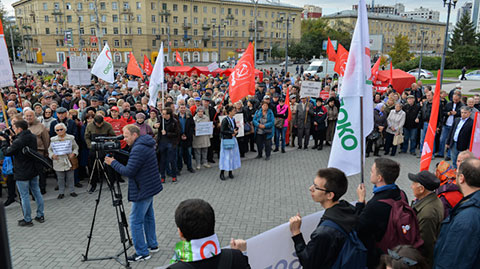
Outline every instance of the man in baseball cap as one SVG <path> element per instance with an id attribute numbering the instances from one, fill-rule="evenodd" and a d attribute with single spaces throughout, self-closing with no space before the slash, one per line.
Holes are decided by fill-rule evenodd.
<path id="1" fill-rule="evenodd" d="M 434 191 L 440 186 L 440 180 L 433 174 L 428 171 L 422 171 L 416 174 L 409 173 L 408 178 L 412 181 L 411 188 L 416 199 L 412 202 L 412 208 L 415 210 L 420 228 L 420 234 L 424 242 L 425 256 L 429 262 L 433 260 L 434 248 L 440 229 L 440 225 L 444 218 L 444 209 L 443 204 Z"/>

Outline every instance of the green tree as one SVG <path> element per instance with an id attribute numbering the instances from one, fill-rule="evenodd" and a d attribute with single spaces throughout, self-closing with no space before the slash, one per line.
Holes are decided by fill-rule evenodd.
<path id="1" fill-rule="evenodd" d="M 450 45 L 451 52 L 455 52 L 456 49 L 461 46 L 471 45 L 472 46 L 476 44 L 477 40 L 477 36 L 475 32 L 475 28 L 473 23 L 470 19 L 469 13 L 465 13 L 461 18 L 455 26 L 453 34 Z"/>
<path id="2" fill-rule="evenodd" d="M 409 52 L 410 48 L 409 47 L 409 41 L 408 36 L 405 36 L 399 35 L 395 37 L 395 43 L 392 49 L 389 53 L 389 54 L 392 58 L 392 63 L 395 64 L 410 60 L 414 54 Z"/>
<path id="3" fill-rule="evenodd" d="M 272 47 L 271 56 L 273 59 L 284 58 L 285 56 L 285 49 L 279 47 L 279 46 L 280 45 L 275 43 Z"/>
<path id="4" fill-rule="evenodd" d="M 11 46 L 12 44 L 11 39 L 10 30 L 12 30 L 14 45 L 15 46 L 17 52 L 17 48 L 21 47 L 21 43 L 22 43 L 20 34 L 17 26 L 12 23 L 8 23 L 6 17 L 7 17 L 7 13 L 2 4 L 1 2 L 0 4 L 0 19 L 3 25 L 5 40 L 7 45 L 9 56 L 12 57 L 12 50 Z"/>
<path id="5" fill-rule="evenodd" d="M 457 46 L 453 52 L 450 58 L 451 62 L 451 67 L 456 68 L 461 68 L 464 66 L 471 67 L 477 65 L 477 67 L 479 62 L 480 64 L 480 47 L 475 45 L 464 45 L 460 46 Z"/>

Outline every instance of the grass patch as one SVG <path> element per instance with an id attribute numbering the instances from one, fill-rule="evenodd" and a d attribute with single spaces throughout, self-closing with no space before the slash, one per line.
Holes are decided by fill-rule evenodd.
<path id="1" fill-rule="evenodd" d="M 480 92 L 480 88 L 478 88 L 470 90 L 471 91 Z"/>
<path id="2" fill-rule="evenodd" d="M 457 77 L 461 75 L 461 69 L 445 69 L 444 72 L 444 76 L 442 77 L 452 77 L 459 78 Z M 437 76 L 438 71 L 436 69 L 435 71 L 431 71 L 436 78 Z M 467 72 L 468 73 L 472 71 L 476 70 L 479 68 L 474 68 L 472 69 L 468 69 Z"/>
<path id="3" fill-rule="evenodd" d="M 425 79 L 421 80 L 425 85 L 436 84 L 436 80 L 432 79 Z M 443 79 L 442 84 L 455 83 L 458 81 L 448 80 L 444 80 Z"/>

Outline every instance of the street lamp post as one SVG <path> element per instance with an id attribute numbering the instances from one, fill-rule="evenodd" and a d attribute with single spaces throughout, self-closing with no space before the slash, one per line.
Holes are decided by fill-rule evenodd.
<path id="1" fill-rule="evenodd" d="M 421 71 L 422 63 L 423 54 L 424 44 L 424 36 L 426 32 L 427 29 L 428 31 L 428 28 L 423 28 L 423 27 L 420 29 L 422 34 L 421 45 L 421 50 L 419 62 L 418 73 L 417 80 L 420 80 Z"/>
<path id="2" fill-rule="evenodd" d="M 289 33 L 290 19 L 293 23 L 295 20 L 294 16 L 297 14 L 291 13 L 286 16 L 286 22 L 287 30 L 285 54 L 285 75 L 287 74 L 288 70 L 288 45 Z M 284 19 L 282 15 L 286 15 L 285 13 L 279 13 L 281 16 L 279 20 L 276 21 L 282 24 Z"/>
<path id="3" fill-rule="evenodd" d="M 257 51 L 257 16 L 258 0 L 251 0 L 254 5 L 255 5 L 254 10 L 255 13 L 254 18 L 254 54 L 254 66 L 256 69 Z"/>
<path id="4" fill-rule="evenodd" d="M 447 18 L 445 36 L 444 45 L 441 63 L 441 68 L 440 73 L 441 71 L 440 84 L 440 88 L 442 87 L 443 77 L 444 67 L 445 63 L 445 59 L 448 43 L 448 32 L 450 17 L 451 7 L 455 8 L 456 4 L 459 1 L 457 0 L 443 0 L 444 4 L 444 8 L 447 4 L 448 6 Z"/>
<path id="5" fill-rule="evenodd" d="M 225 33 L 226 33 L 226 29 L 227 23 L 226 24 L 227 19 L 231 25 L 232 20 L 233 22 L 234 17 L 232 14 L 228 14 L 226 18 L 226 20 L 223 24 L 220 21 L 218 25 L 218 55 L 217 59 L 219 64 L 220 64 L 221 56 L 221 26 L 223 26 L 224 32 Z M 216 26 L 215 24 L 211 27 L 216 28 Z"/>
<path id="6" fill-rule="evenodd" d="M 168 57 L 167 57 L 169 65 L 171 63 L 170 58 L 172 56 L 171 53 L 171 49 L 170 42 L 171 44 L 170 37 L 170 23 L 168 19 L 171 14 L 170 11 L 166 10 L 162 10 L 159 14 L 160 16 L 165 17 L 165 19 L 167 22 L 167 29 L 166 27 L 167 33 L 167 42 L 168 50 L 167 48 L 168 53 Z M 160 19 L 159 22 L 161 21 Z"/>

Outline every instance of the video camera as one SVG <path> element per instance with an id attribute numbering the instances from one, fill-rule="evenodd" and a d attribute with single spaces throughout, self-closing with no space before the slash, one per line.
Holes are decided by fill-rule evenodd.
<path id="1" fill-rule="evenodd" d="M 98 136 L 94 138 L 93 139 L 91 143 L 91 149 L 96 151 L 105 152 L 117 152 L 121 150 L 121 146 L 120 141 L 124 139 L 124 135 L 119 135 L 121 136 L 110 137 Z"/>
<path id="2" fill-rule="evenodd" d="M 9 145 L 11 142 L 11 136 L 12 138 L 15 134 L 12 129 L 7 128 L 2 131 L 0 131 L 0 136 L 5 138 L 5 139 L 8 143 Z"/>

